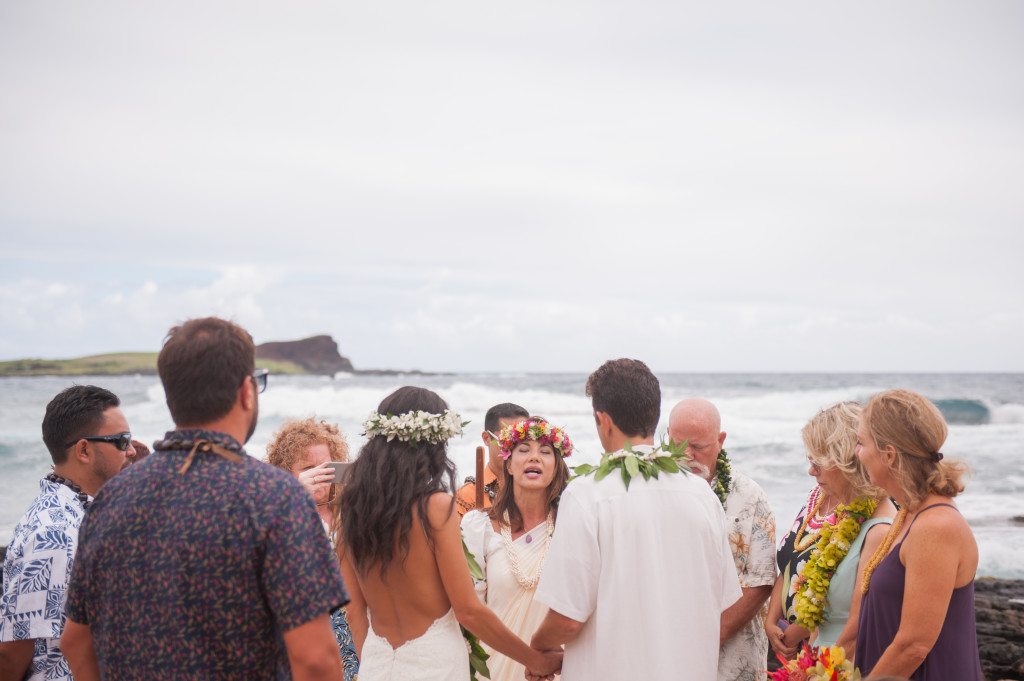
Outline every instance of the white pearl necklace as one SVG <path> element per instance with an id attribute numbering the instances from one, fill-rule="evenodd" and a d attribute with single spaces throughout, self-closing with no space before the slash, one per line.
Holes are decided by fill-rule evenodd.
<path id="1" fill-rule="evenodd" d="M 523 575 L 519 563 L 519 557 L 513 545 L 509 516 L 505 512 L 501 528 L 501 534 L 510 564 L 512 573 L 520 585 L 527 590 L 535 588 L 539 580 L 547 555 L 554 529 L 553 511 L 549 511 L 546 521 L 546 527 L 547 531 L 543 553 L 535 573 L 527 577 Z"/>

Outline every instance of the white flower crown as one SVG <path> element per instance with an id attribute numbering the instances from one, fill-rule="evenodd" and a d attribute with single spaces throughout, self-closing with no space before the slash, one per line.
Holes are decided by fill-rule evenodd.
<path id="1" fill-rule="evenodd" d="M 408 412 L 397 415 L 384 415 L 372 412 L 364 423 L 364 435 L 368 438 L 379 436 L 386 436 L 388 441 L 395 439 L 413 444 L 424 442 L 435 444 L 445 442 L 456 435 L 462 435 L 463 427 L 470 421 L 462 421 L 459 414 L 446 410 L 440 414 L 421 411 Z"/>

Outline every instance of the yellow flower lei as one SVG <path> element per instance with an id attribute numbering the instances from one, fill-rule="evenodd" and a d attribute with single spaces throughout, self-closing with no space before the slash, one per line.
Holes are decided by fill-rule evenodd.
<path id="1" fill-rule="evenodd" d="M 872 515 L 877 505 L 877 500 L 861 497 L 846 505 L 840 505 L 836 510 L 836 524 L 823 526 L 816 544 L 796 581 L 796 594 L 794 604 L 797 623 L 812 631 L 825 620 L 829 584 L 839 565 L 848 553 L 859 532 L 864 521 Z"/>

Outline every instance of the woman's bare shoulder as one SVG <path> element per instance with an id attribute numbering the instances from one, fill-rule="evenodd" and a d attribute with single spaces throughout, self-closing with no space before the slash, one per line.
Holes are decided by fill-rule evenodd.
<path id="1" fill-rule="evenodd" d="M 930 508 L 925 512 L 919 511 L 907 536 L 907 544 L 910 551 L 943 552 L 957 554 L 966 550 L 976 551 L 976 543 L 967 521 L 955 506 L 942 505 Z M 947 503 L 952 500 L 944 500 L 938 503 Z"/>
<path id="2" fill-rule="evenodd" d="M 452 516 L 459 517 L 453 503 L 453 495 L 442 492 L 438 492 L 431 495 L 427 501 L 427 509 L 428 519 L 432 527 L 440 527 L 447 523 Z"/>
<path id="3" fill-rule="evenodd" d="M 883 497 L 877 504 L 875 509 L 871 516 L 872 519 L 879 518 L 885 518 L 894 519 L 898 512 L 892 501 L 887 497 Z"/>

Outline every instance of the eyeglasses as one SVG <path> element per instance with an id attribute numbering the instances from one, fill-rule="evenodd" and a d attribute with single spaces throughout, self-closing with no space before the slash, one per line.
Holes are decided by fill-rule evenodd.
<path id="1" fill-rule="evenodd" d="M 252 377 L 256 385 L 258 393 L 262 393 L 266 390 L 269 370 L 265 368 L 260 369 L 256 369 L 252 375 Z"/>
<path id="2" fill-rule="evenodd" d="M 121 451 L 126 451 L 131 445 L 133 435 L 129 432 L 125 432 L 114 435 L 94 436 L 82 437 L 65 445 L 65 448 L 69 448 L 81 440 L 103 442 L 113 443 Z"/>

